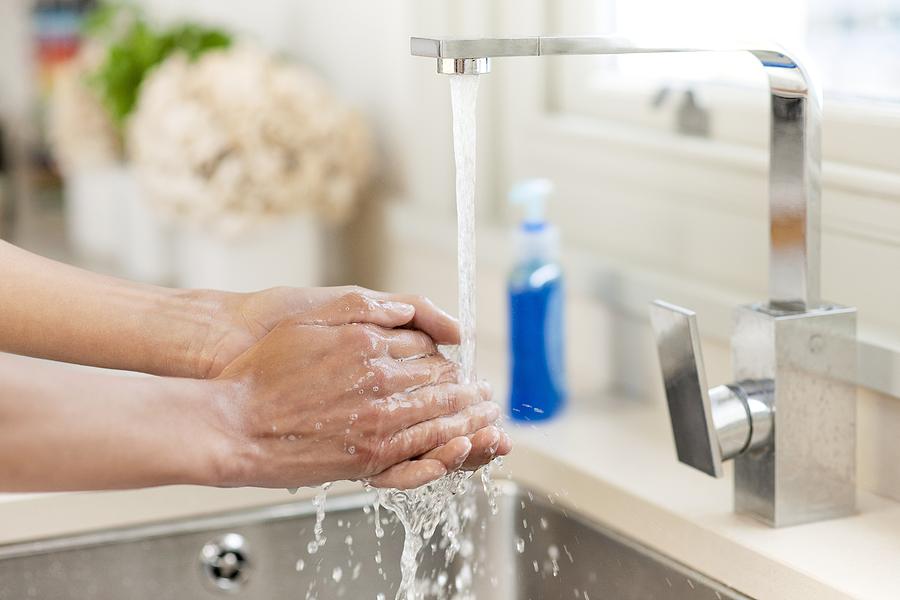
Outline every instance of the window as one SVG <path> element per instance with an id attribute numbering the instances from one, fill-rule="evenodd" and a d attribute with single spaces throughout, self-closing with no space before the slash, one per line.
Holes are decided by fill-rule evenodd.
<path id="1" fill-rule="evenodd" d="M 671 37 L 674 31 L 689 40 L 708 38 L 710 24 L 715 24 L 715 37 L 739 40 L 772 39 L 790 48 L 805 51 L 827 94 L 838 97 L 884 101 L 900 100 L 900 0 L 755 0 L 751 2 L 723 2 L 719 0 L 682 0 L 678 2 L 663 0 L 609 0 L 597 6 L 595 18 L 600 28 L 663 38 Z M 727 81 L 734 78 L 729 58 L 705 57 L 706 66 L 720 64 L 720 69 L 695 69 L 688 63 L 667 61 L 667 57 L 651 57 L 647 60 L 634 60 L 645 57 L 626 57 L 620 61 L 628 64 L 628 71 L 647 76 L 672 76 L 701 81 L 714 78 Z"/>
<path id="2" fill-rule="evenodd" d="M 745 0 L 726 2 L 719 0 L 605 0 L 552 6 L 558 30 L 591 33 L 621 32 L 651 39 L 776 41 L 798 55 L 811 70 L 825 95 L 827 124 L 842 142 L 865 136 L 858 128 L 887 126 L 895 132 L 900 122 L 900 0 Z M 766 119 L 766 80 L 755 59 L 743 53 L 684 55 L 644 55 L 567 58 L 554 66 L 551 107 L 563 113 L 608 117 L 618 121 L 706 136 L 723 141 L 758 146 L 766 143 L 768 133 L 755 125 Z M 880 165 L 881 161 L 841 156 L 839 160 L 866 165 Z"/>

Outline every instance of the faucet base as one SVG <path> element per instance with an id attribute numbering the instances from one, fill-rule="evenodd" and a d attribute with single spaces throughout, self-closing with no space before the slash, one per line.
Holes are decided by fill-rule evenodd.
<path id="1" fill-rule="evenodd" d="M 837 306 L 824 307 L 797 313 L 782 312 L 765 305 L 751 305 L 737 308 L 732 344 L 734 380 L 770 380 L 776 382 L 772 396 L 774 418 L 773 431 L 769 443 L 735 458 L 735 510 L 755 517 L 772 526 L 778 527 L 846 516 L 856 511 L 856 309 Z"/>

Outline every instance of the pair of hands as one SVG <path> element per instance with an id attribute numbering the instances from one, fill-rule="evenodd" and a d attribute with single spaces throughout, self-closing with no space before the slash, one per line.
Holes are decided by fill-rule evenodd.
<path id="1" fill-rule="evenodd" d="M 436 344 L 457 344 L 460 338 L 456 322 L 423 297 L 386 294 L 354 287 L 303 289 L 277 288 L 253 294 L 221 294 L 216 297 L 218 318 L 211 322 L 197 354 L 197 368 L 216 383 L 221 429 L 229 443 L 222 477 L 224 485 L 253 485 L 273 487 L 297 487 L 344 479 L 363 479 L 378 487 L 413 488 L 460 468 L 474 469 L 511 450 L 510 438 L 493 424 L 500 415 L 486 384 L 459 384 L 457 366 L 439 353 Z"/>

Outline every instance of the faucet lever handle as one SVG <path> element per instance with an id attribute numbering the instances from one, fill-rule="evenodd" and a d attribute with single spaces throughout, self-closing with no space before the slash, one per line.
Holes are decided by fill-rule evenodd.
<path id="1" fill-rule="evenodd" d="M 655 334 L 670 416 L 679 461 L 715 477 L 723 476 L 723 458 L 713 417 L 713 410 L 708 389 L 697 321 L 695 312 L 657 299 L 651 306 L 651 321 Z"/>

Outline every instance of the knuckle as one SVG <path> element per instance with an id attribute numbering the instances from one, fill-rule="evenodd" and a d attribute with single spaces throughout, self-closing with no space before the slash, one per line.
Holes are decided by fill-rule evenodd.
<path id="1" fill-rule="evenodd" d="M 369 324 L 358 324 L 354 323 L 346 326 L 346 331 L 350 342 L 357 347 L 370 347 L 375 340 L 376 334 L 374 328 Z"/>
<path id="2" fill-rule="evenodd" d="M 459 412 L 464 406 L 464 399 L 463 395 L 465 392 L 460 388 L 449 388 L 445 393 L 447 411 L 452 414 Z"/>
<path id="3" fill-rule="evenodd" d="M 366 422 L 370 424 L 373 436 L 380 435 L 383 431 L 385 425 L 390 416 L 390 409 L 386 401 L 379 400 L 373 403 L 366 409 L 365 414 Z"/>
<path id="4" fill-rule="evenodd" d="M 355 442 L 356 451 L 355 456 L 362 464 L 367 466 L 372 464 L 377 454 L 377 446 L 370 437 L 365 437 Z"/>
<path id="5" fill-rule="evenodd" d="M 430 340 L 430 337 L 420 331 L 414 330 L 399 330 L 397 334 L 397 340 L 411 346 L 426 346 Z"/>
<path id="6" fill-rule="evenodd" d="M 472 430 L 477 429 L 487 422 L 487 412 L 483 410 L 473 410 L 469 412 L 467 420 L 467 429 Z"/>
<path id="7" fill-rule="evenodd" d="M 388 443 L 390 448 L 395 454 L 396 458 L 401 459 L 409 458 L 413 453 L 417 451 L 417 445 L 416 441 L 420 434 L 419 428 L 414 426 L 410 428 L 404 429 L 394 434 L 390 439 Z"/>
<path id="8" fill-rule="evenodd" d="M 365 295 L 371 293 L 370 289 L 357 285 L 347 285 L 349 286 L 344 286 L 343 290 L 347 293 L 352 293 L 361 295 Z"/>
<path id="9" fill-rule="evenodd" d="M 388 374 L 383 366 L 376 364 L 370 365 L 369 378 L 370 385 L 374 388 L 379 388 L 374 391 L 384 390 L 388 380 Z"/>
<path id="10" fill-rule="evenodd" d="M 432 406 L 441 402 L 442 398 L 436 386 L 428 386 L 417 391 L 417 394 L 424 406 Z"/>
<path id="11" fill-rule="evenodd" d="M 424 447 L 431 449 L 438 447 L 446 441 L 444 434 L 445 428 L 435 423 L 432 426 L 428 427 L 423 437 L 424 441 Z"/>
<path id="12" fill-rule="evenodd" d="M 361 312 L 366 310 L 369 306 L 368 300 L 362 292 L 353 290 L 346 293 L 340 298 L 345 307 L 345 310 L 349 309 L 349 311 L 356 312 Z"/>
<path id="13" fill-rule="evenodd" d="M 369 462 L 370 468 L 373 473 L 379 473 L 390 467 L 398 461 L 392 458 L 396 452 L 398 447 L 402 447 L 403 441 L 403 432 L 401 432 L 385 438 L 381 438 L 376 442 L 372 443 L 369 456 Z"/>
<path id="14" fill-rule="evenodd" d="M 443 359 L 439 366 L 441 379 L 449 383 L 458 384 L 461 376 L 461 370 L 459 365 L 451 360 Z"/>

